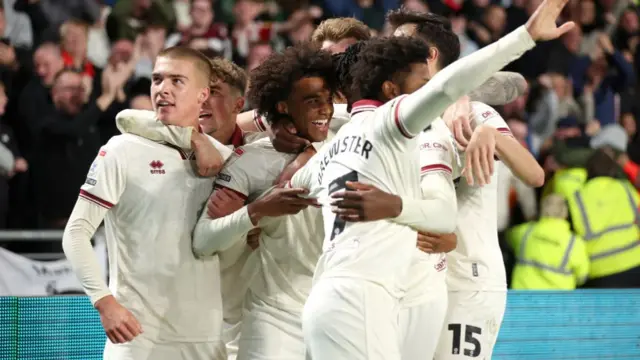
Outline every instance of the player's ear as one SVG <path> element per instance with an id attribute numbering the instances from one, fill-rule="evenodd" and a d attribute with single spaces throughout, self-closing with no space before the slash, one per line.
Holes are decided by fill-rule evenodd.
<path id="1" fill-rule="evenodd" d="M 433 46 L 429 48 L 429 51 L 428 62 L 437 62 L 439 58 L 439 51 L 435 46 L 434 48 Z"/>
<path id="2" fill-rule="evenodd" d="M 281 101 L 276 104 L 276 110 L 281 114 L 288 114 L 288 107 L 286 103 L 287 102 Z"/>
<path id="3" fill-rule="evenodd" d="M 390 100 L 393 99 L 398 96 L 402 94 L 398 85 L 392 81 L 387 80 L 383 83 L 382 88 L 382 92 L 386 99 Z"/>
<path id="4" fill-rule="evenodd" d="M 201 89 L 198 94 L 198 103 L 200 104 L 202 104 L 206 101 L 210 94 L 210 89 L 207 85 L 207 87 L 201 88 Z"/>
<path id="5" fill-rule="evenodd" d="M 245 102 L 245 98 L 241 96 L 239 96 L 236 100 L 234 106 L 234 110 L 233 108 L 234 113 L 241 113 L 244 108 Z"/>

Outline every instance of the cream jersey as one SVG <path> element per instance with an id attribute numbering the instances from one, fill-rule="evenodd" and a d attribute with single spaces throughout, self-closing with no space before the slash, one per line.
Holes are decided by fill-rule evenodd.
<path id="1" fill-rule="evenodd" d="M 86 183 L 81 188 L 80 197 L 110 210 L 105 217 L 109 266 L 109 288 L 119 303 L 132 312 L 142 325 L 144 336 L 154 341 L 176 341 L 195 342 L 216 341 L 220 339 L 222 327 L 221 301 L 218 258 L 195 259 L 191 247 L 191 234 L 201 209 L 211 190 L 213 179 L 199 177 L 194 171 L 190 160 L 193 154 L 130 134 L 125 134 L 112 138 L 99 152 L 87 175 Z"/>
<path id="2" fill-rule="evenodd" d="M 451 104 L 464 94 L 479 86 L 494 73 L 536 45 L 525 27 L 521 26 L 498 41 L 452 64 L 434 76 L 428 83 L 409 95 L 398 97 L 384 104 L 366 100 L 353 104 L 351 121 L 344 125 L 334 139 L 316 155 L 320 159 L 315 167 L 306 166 L 293 177 L 291 186 L 311 188 L 311 194 L 326 200 L 331 193 L 345 188 L 345 181 L 359 181 L 372 184 L 384 191 L 413 199 L 421 198 L 418 141 L 415 136 L 421 132 Z M 316 269 L 315 278 L 345 277 L 358 278 L 380 284 L 395 296 L 403 296 L 406 291 L 406 275 L 415 250 L 417 234 L 413 229 L 387 220 L 361 223 L 346 223 L 336 218 L 329 206 L 323 206 L 323 217 L 325 232 L 323 251 Z"/>
<path id="3" fill-rule="evenodd" d="M 351 121 L 344 125 L 331 142 L 321 149 L 307 165 L 292 178 L 291 186 L 308 188 L 321 199 L 325 199 L 334 192 L 345 189 L 345 181 L 358 181 L 374 185 L 384 191 L 418 199 L 420 195 L 419 174 L 419 164 L 417 150 L 417 138 L 410 136 L 402 126 L 397 108 L 405 97 L 399 97 L 385 104 L 373 101 L 360 101 L 353 105 Z M 315 278 L 348 277 L 361 278 L 381 285 L 394 295 L 403 296 L 409 262 L 416 245 L 417 233 L 413 229 L 387 220 L 361 223 L 346 223 L 336 218 L 329 206 L 323 206 L 324 235 L 323 251 L 316 269 Z"/>
<path id="4" fill-rule="evenodd" d="M 442 119 L 438 118 L 432 123 L 431 127 L 419 135 L 420 170 L 421 176 L 421 182 L 427 182 L 435 176 L 444 176 L 448 182 L 452 185 L 454 173 L 459 176 L 461 169 L 460 159 L 452 134 Z M 446 279 L 447 260 L 445 253 L 428 254 L 416 249 L 413 256 L 409 273 L 409 280 L 408 291 L 403 301 L 403 306 L 409 307 L 420 302 L 424 299 L 428 299 L 432 295 L 424 285 L 426 283 L 444 283 Z M 455 201 L 454 195 L 450 201 Z"/>
<path id="5" fill-rule="evenodd" d="M 497 232 L 497 193 L 498 171 L 494 171 L 491 182 L 483 187 L 475 186 L 469 186 L 463 178 L 459 178 L 457 186 L 458 216 L 458 224 L 456 228 L 457 246 L 455 250 L 447 255 L 448 264 L 447 284 L 450 291 L 470 290 L 475 291 L 506 291 L 506 274 L 501 250 L 499 244 Z M 477 102 L 472 102 L 473 118 L 477 125 L 488 125 L 494 127 L 503 135 L 512 136 L 507 124 L 493 108 L 485 104 Z M 464 154 L 462 154 L 462 163 L 464 163 Z"/>
<path id="6" fill-rule="evenodd" d="M 259 225 L 261 230 L 259 247 L 251 253 L 242 271 L 250 280 L 250 289 L 255 296 L 272 306 L 295 312 L 301 312 L 311 287 L 311 281 L 317 260 L 320 255 L 322 226 L 320 209 L 310 207 L 297 214 L 272 218 L 264 218 Z M 232 157 L 219 176 L 216 185 L 231 189 L 252 201 L 263 195 L 272 187 L 275 180 L 287 164 L 294 159 L 295 155 L 275 152 L 269 139 L 261 139 L 254 143 L 241 148 Z M 318 148 L 322 144 L 313 144 Z"/>

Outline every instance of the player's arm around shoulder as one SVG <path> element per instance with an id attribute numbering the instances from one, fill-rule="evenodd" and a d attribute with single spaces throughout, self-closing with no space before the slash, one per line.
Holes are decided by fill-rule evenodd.
<path id="1" fill-rule="evenodd" d="M 63 249 L 85 291 L 93 304 L 100 314 L 102 324 L 109 339 L 114 343 L 120 343 L 130 341 L 143 331 L 141 326 L 132 313 L 118 303 L 108 288 L 91 244 L 92 237 L 109 210 L 118 203 L 126 187 L 126 157 L 127 143 L 124 137 L 114 137 L 104 146 L 100 150 L 89 170 L 86 181 L 81 190 L 64 232 L 62 243 Z"/>
<path id="2" fill-rule="evenodd" d="M 197 168 L 200 176 L 211 177 L 216 175 L 220 171 L 225 160 L 231 155 L 231 150 L 210 136 L 202 133 L 197 129 L 193 127 L 182 127 L 170 125 L 165 125 L 156 120 L 155 113 L 151 111 L 126 109 L 117 114 L 116 119 L 116 123 L 119 130 L 123 133 L 128 133 L 140 136 L 153 141 L 161 142 L 166 142 L 184 149 L 190 149 L 195 151 Z"/>
<path id="3" fill-rule="evenodd" d="M 245 147 L 239 147 L 234 152 L 217 176 L 212 194 L 207 201 L 194 230 L 192 247 L 195 255 L 199 257 L 212 256 L 233 246 L 243 238 L 254 226 L 245 205 L 248 197 L 251 193 L 253 184 L 251 171 L 254 170 L 251 163 L 247 159 L 252 156 L 245 153 L 249 150 Z"/>
<path id="4" fill-rule="evenodd" d="M 453 175 L 459 166 L 459 158 L 452 134 L 443 126 L 437 130 L 426 131 L 421 135 L 420 142 L 421 176 L 421 191 L 425 200 L 430 202 L 429 206 L 436 206 L 439 210 L 435 218 L 431 219 L 438 226 L 447 231 L 438 231 L 432 230 L 419 233 L 418 238 L 418 248 L 423 251 L 429 253 L 449 252 L 455 249 L 457 245 L 457 238 L 454 232 L 457 216 L 457 203 Z"/>

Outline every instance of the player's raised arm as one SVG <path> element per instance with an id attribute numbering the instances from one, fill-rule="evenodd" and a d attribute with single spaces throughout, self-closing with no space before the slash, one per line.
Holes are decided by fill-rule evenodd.
<path id="1" fill-rule="evenodd" d="M 82 187 L 78 199 L 65 229 L 62 242 L 63 251 L 70 262 L 79 280 L 94 306 L 100 314 L 103 326 L 110 340 L 114 343 L 119 343 L 130 341 L 142 331 L 141 326 L 132 314 L 115 300 L 103 278 L 104 278 L 91 244 L 92 237 L 109 210 L 117 203 L 125 188 L 125 175 L 126 159 L 118 153 L 117 140 L 112 140 L 103 147 L 91 166 L 85 183 Z"/>
<path id="2" fill-rule="evenodd" d="M 479 86 L 496 72 L 535 46 L 535 41 L 555 39 L 570 30 L 574 26 L 573 22 L 568 22 L 557 28 L 556 21 L 568 0 L 544 0 L 525 25 L 520 27 L 502 38 L 498 41 L 474 53 L 455 62 L 438 73 L 425 85 L 402 100 L 398 106 L 398 119 L 409 134 L 417 134 L 425 128 L 451 104 L 459 98 Z"/>

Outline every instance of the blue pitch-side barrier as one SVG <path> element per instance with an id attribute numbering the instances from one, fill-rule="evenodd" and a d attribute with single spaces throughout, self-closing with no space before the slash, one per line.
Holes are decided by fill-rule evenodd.
<path id="1" fill-rule="evenodd" d="M 523 292 L 513 291 L 509 293 L 507 310 L 493 358 L 501 360 L 600 359 L 640 359 L 640 290 L 585 291 L 581 290 L 573 292 Z M 34 298 L 0 297 L 0 360 L 84 360 L 101 359 L 105 339 L 98 315 L 86 297 L 62 296 Z M 462 343 L 462 349 L 472 349 L 472 345 Z"/>

